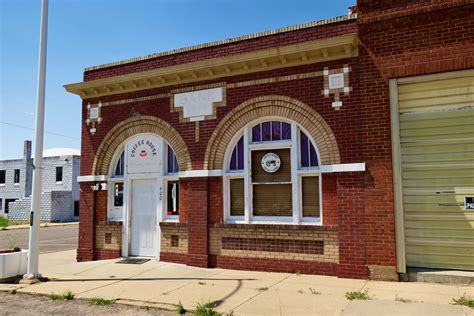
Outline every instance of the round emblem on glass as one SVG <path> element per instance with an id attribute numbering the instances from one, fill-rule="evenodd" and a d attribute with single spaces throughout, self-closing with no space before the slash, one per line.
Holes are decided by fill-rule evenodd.
<path id="1" fill-rule="evenodd" d="M 280 157 L 277 154 L 273 153 L 268 153 L 263 156 L 261 161 L 261 165 L 264 171 L 268 173 L 274 173 L 280 169 L 281 163 Z"/>

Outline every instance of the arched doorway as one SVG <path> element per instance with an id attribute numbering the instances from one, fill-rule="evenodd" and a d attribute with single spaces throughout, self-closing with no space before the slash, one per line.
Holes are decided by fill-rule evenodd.
<path id="1" fill-rule="evenodd" d="M 179 165 L 174 151 L 168 143 L 160 136 L 150 133 L 142 133 L 130 137 L 117 148 L 110 165 L 109 176 L 108 221 L 123 221 L 122 256 L 159 257 L 160 249 L 160 228 L 159 223 L 163 221 L 179 221 L 179 186 L 178 177 Z"/>

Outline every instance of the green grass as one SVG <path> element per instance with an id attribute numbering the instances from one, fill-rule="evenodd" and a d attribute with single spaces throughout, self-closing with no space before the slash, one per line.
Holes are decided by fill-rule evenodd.
<path id="1" fill-rule="evenodd" d="M 353 291 L 347 292 L 345 293 L 345 297 L 349 300 L 370 300 L 370 298 L 367 290 L 363 291 Z"/>
<path id="2" fill-rule="evenodd" d="M 186 310 L 182 304 L 181 301 L 180 301 L 177 307 L 177 308 L 176 312 L 180 315 L 186 314 L 187 311 Z"/>
<path id="3" fill-rule="evenodd" d="M 70 291 L 68 291 L 62 294 L 56 294 L 52 293 L 48 295 L 48 297 L 49 299 L 54 301 L 61 300 L 61 301 L 66 300 L 73 300 L 74 298 L 74 294 Z"/>
<path id="4" fill-rule="evenodd" d="M 5 228 L 3 227 L 8 227 L 9 225 L 9 220 L 6 218 L 2 216 L 0 216 L 0 227 Z"/>
<path id="5" fill-rule="evenodd" d="M 115 303 L 115 300 L 112 300 L 100 298 L 93 298 L 89 300 L 89 303 L 92 305 L 103 306 L 107 306 L 111 305 Z"/>
<path id="6" fill-rule="evenodd" d="M 461 297 L 457 298 L 458 299 L 453 298 L 454 305 L 462 305 L 467 306 L 471 308 L 474 308 L 474 298 L 472 297 L 467 296 L 465 292 Z"/>
<path id="7" fill-rule="evenodd" d="M 2 216 L 0 216 L 0 228 L 5 228 L 9 226 L 20 225 L 28 224 L 28 222 L 26 221 L 12 221 Z"/>
<path id="8" fill-rule="evenodd" d="M 257 291 L 262 292 L 269 290 L 268 289 L 268 287 L 260 287 L 256 289 Z"/>
<path id="9" fill-rule="evenodd" d="M 203 304 L 199 303 L 196 305 L 194 313 L 198 316 L 221 316 L 221 313 L 217 312 L 214 307 L 214 305 L 210 302 Z"/>

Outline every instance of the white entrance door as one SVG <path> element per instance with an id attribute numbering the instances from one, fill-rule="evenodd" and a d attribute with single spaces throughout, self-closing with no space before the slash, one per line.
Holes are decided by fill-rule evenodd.
<path id="1" fill-rule="evenodd" d="M 158 233 L 159 226 L 157 224 L 157 183 L 155 179 L 148 180 L 133 180 L 132 185 L 131 200 L 132 198 L 131 209 L 131 256 L 156 256 L 157 241 L 156 237 Z"/>

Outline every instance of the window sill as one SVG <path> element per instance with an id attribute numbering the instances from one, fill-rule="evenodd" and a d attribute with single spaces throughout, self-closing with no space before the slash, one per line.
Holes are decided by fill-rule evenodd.
<path id="1" fill-rule="evenodd" d="M 219 223 L 211 224 L 211 227 L 216 228 L 242 228 L 247 229 L 250 227 L 254 229 L 266 229 L 299 230 L 333 231 L 337 231 L 337 226 L 331 225 L 321 225 L 320 222 L 316 223 L 307 222 L 295 223 L 274 222 L 270 223 L 266 222 L 252 222 L 248 223 L 234 222 L 235 223 L 229 222 L 225 223 Z"/>
<path id="2" fill-rule="evenodd" d="M 60 181 L 58 181 L 54 183 L 58 184 L 62 184 L 64 182 Z"/>

